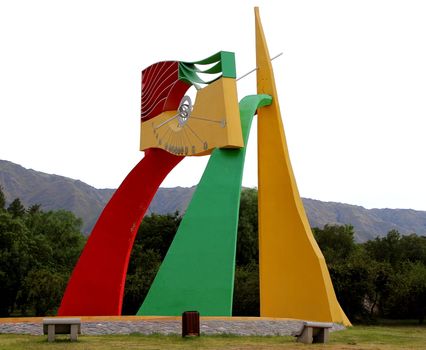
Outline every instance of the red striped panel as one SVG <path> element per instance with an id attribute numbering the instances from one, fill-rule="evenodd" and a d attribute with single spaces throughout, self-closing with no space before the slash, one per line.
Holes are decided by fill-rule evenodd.
<path id="1" fill-rule="evenodd" d="M 179 80 L 178 69 L 179 65 L 179 61 L 165 61 L 151 65 L 142 71 L 141 120 L 144 122 L 156 116 L 164 111 L 177 109 L 181 99 L 190 86 L 190 85 Z"/>

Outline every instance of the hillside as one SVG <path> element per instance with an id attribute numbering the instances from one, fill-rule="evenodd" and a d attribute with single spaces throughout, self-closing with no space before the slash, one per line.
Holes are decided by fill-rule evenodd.
<path id="1" fill-rule="evenodd" d="M 48 174 L 23 167 L 8 161 L 0 160 L 0 184 L 3 188 L 7 201 L 11 202 L 14 198 L 20 198 L 24 205 L 41 204 L 44 210 L 67 209 L 83 219 L 84 223 L 83 232 L 89 234 L 103 208 L 113 193 L 114 189 L 97 189 L 80 181 L 61 176 Z M 364 241 L 378 236 L 382 236 L 392 229 L 396 229 L 403 234 L 416 233 L 420 235 L 426 235 L 426 212 L 407 209 L 366 209 L 360 206 L 309 199 L 303 199 L 308 218 L 312 227 L 322 227 L 326 224 L 352 224 L 355 228 L 357 241 Z M 195 187 L 188 188 L 177 187 L 173 188 L 160 188 L 147 212 L 161 214 L 172 213 L 177 210 L 182 213 L 185 211 L 194 191 Z"/>
<path id="2" fill-rule="evenodd" d="M 62 209 L 68 210 L 84 220 L 83 232 L 86 234 L 90 233 L 99 215 L 115 190 L 113 189 L 97 189 L 81 181 L 61 176 L 49 174 L 25 168 L 9 161 L 0 160 L 0 186 L 2 186 L 8 204 L 15 198 L 20 198 L 23 204 L 27 207 L 33 204 L 41 204 L 44 211 Z M 176 211 L 184 212 L 196 187 L 188 188 L 175 187 L 177 188 L 162 188 L 158 191 L 151 204 L 148 210 L 148 214 L 154 212 L 159 214 L 172 213 Z"/>
<path id="3" fill-rule="evenodd" d="M 7 201 L 11 201 L 16 198 L 20 198 L 23 204 L 27 206 L 34 204 L 41 204 L 44 210 L 50 210 L 65 209 L 71 211 L 84 220 L 84 231 L 88 233 L 95 223 L 100 212 L 114 192 L 114 190 L 108 189 L 97 189 L 80 181 L 60 176 L 48 174 L 30 169 L 26 169 L 21 166 L 8 161 L 0 160 L 0 182 Z"/>
<path id="4" fill-rule="evenodd" d="M 403 234 L 417 233 L 419 235 L 426 235 L 426 211 L 417 211 L 409 209 L 365 209 L 364 207 L 340 203 L 330 202 L 323 202 L 318 200 L 308 199 L 303 199 L 305 209 L 312 227 L 322 227 L 326 224 L 350 224 L 354 226 L 356 234 L 356 238 L 359 243 L 376 237 L 386 235 L 389 231 L 394 229 Z"/>

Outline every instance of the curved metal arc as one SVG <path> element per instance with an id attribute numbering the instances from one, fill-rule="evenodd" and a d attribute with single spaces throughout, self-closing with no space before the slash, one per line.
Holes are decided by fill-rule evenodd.
<path id="1" fill-rule="evenodd" d="M 134 168 L 116 191 L 99 218 L 94 228 L 74 270 L 67 287 L 58 312 L 58 316 L 72 316 L 121 315 L 125 281 L 128 263 L 135 236 L 141 221 L 153 197 L 164 178 L 184 157 L 173 155 L 161 149 L 150 149 L 145 152 L 145 156 Z"/>

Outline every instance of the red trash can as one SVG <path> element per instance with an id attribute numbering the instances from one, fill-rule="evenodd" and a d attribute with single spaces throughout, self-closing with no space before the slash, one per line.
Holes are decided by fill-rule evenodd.
<path id="1" fill-rule="evenodd" d="M 182 313 L 182 337 L 189 336 L 200 336 L 200 316 L 198 311 L 186 311 Z"/>

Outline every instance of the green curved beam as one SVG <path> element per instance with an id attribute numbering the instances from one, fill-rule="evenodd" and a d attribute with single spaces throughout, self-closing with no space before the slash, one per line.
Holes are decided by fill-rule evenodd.
<path id="1" fill-rule="evenodd" d="M 233 295 L 235 260 L 240 194 L 246 147 L 239 149 L 217 149 L 213 152 L 174 239 L 151 287 L 137 315 L 181 315 L 183 311 L 195 310 L 204 316 L 231 316 Z M 268 95 L 254 95 L 245 97 L 239 104 L 244 143 L 247 144 L 251 123 L 258 108 L 271 104 L 272 98 Z"/>

